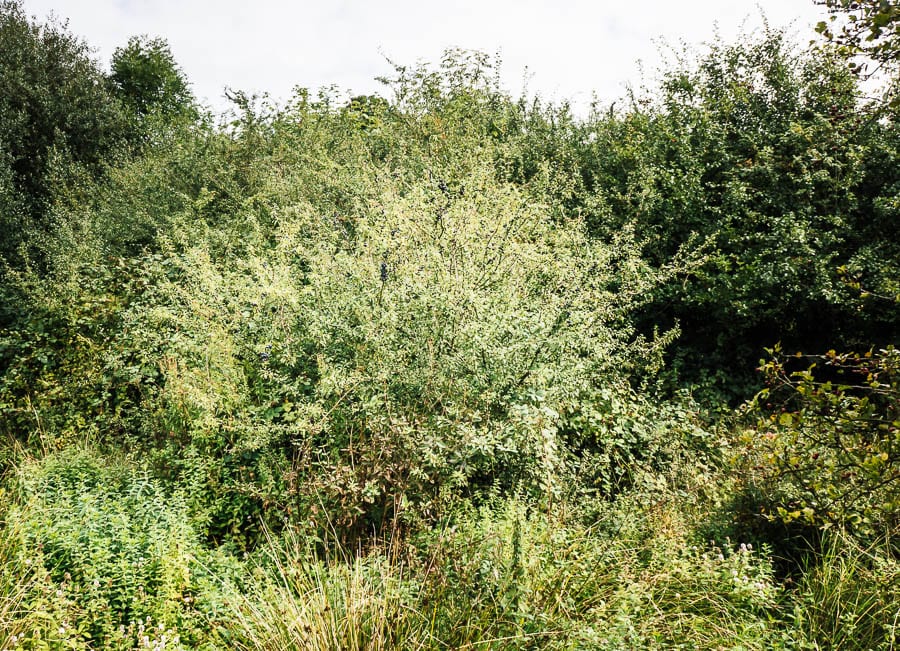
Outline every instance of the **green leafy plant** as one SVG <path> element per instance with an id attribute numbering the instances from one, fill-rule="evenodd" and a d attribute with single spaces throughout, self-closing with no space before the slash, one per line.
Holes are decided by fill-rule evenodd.
<path id="1" fill-rule="evenodd" d="M 112 57 L 110 78 L 119 96 L 140 118 L 152 113 L 156 113 L 169 120 L 195 111 L 194 102 L 187 79 L 177 65 L 166 41 L 158 38 L 132 37 L 125 46 L 117 49 Z"/>
<path id="2" fill-rule="evenodd" d="M 894 67 L 900 57 L 900 11 L 895 4 L 887 0 L 816 0 L 817 4 L 826 6 L 831 14 L 828 21 L 820 21 L 815 30 L 838 47 L 839 51 L 847 58 L 862 55 L 874 61 L 880 66 Z M 861 73 L 868 67 L 864 62 L 858 62 L 852 67 L 856 72 Z M 867 74 L 874 74 L 878 70 L 872 70 Z"/>
<path id="3" fill-rule="evenodd" d="M 100 645 L 104 648 L 125 648 L 146 636 L 165 637 L 178 648 L 175 630 L 188 642 L 197 619 L 193 609 L 194 585 L 192 578 L 196 540 L 179 500 L 165 495 L 157 483 L 140 473 L 89 453 L 72 450 L 23 465 L 15 491 L 15 502 L 7 509 L 0 538 L 16 552 L 7 566 L 15 586 L 9 608 L 16 608 L 22 620 L 16 627 L 18 644 L 24 648 L 41 648 L 41 640 L 69 649 Z"/>
<path id="4" fill-rule="evenodd" d="M 818 356 L 798 354 L 795 358 L 776 356 L 762 366 L 769 386 L 758 395 L 753 405 L 763 416 L 752 434 L 750 443 L 761 451 L 760 467 L 764 475 L 777 486 L 782 481 L 786 492 L 777 507 L 777 516 L 788 521 L 798 519 L 817 525 L 845 528 L 866 536 L 890 534 L 897 526 L 897 511 L 900 506 L 900 478 L 898 447 L 900 440 L 900 358 L 896 349 L 888 348 L 863 354 L 839 354 L 834 351 Z"/>

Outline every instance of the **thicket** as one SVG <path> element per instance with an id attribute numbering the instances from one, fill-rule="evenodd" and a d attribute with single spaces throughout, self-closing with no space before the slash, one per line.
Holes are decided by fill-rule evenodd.
<path id="1" fill-rule="evenodd" d="M 283 107 L 235 91 L 233 112 L 218 122 L 201 111 L 164 40 L 137 37 L 116 52 L 107 75 L 62 25 L 37 25 L 12 1 L 0 9 L 0 85 L 20 93 L 0 95 L 0 151 L 5 152 L 0 341 L 0 648 L 366 648 L 884 648 L 896 646 L 900 588 L 897 560 L 898 394 L 898 114 L 890 98 L 864 100 L 858 71 L 827 45 L 800 49 L 771 29 L 736 46 L 717 42 L 671 63 L 654 86 L 578 118 L 567 106 L 509 97 L 498 84 L 496 62 L 477 53 L 450 51 L 437 66 L 395 67 L 383 97 L 299 92 Z"/>

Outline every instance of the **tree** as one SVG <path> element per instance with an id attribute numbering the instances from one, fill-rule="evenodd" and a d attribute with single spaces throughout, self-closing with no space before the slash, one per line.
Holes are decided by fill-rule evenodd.
<path id="1" fill-rule="evenodd" d="M 865 285 L 879 284 L 873 270 L 890 266 L 893 253 L 883 234 L 889 231 L 893 141 L 886 133 L 888 126 L 868 119 L 857 110 L 858 81 L 839 57 L 816 50 L 798 52 L 777 31 L 739 45 L 716 44 L 696 64 L 685 63 L 665 74 L 658 97 L 638 97 L 623 114 L 596 114 L 587 125 L 582 167 L 587 184 L 586 218 L 595 235 L 606 238 L 633 221 L 645 255 L 653 264 L 662 264 L 686 244 L 708 242 L 710 263 L 695 275 L 658 289 L 641 319 L 647 332 L 660 323 L 680 322 L 684 334 L 673 354 L 671 369 L 682 380 L 710 382 L 743 399 L 758 381 L 751 371 L 763 348 L 779 340 L 798 349 L 865 347 L 892 339 L 870 313 L 863 316 L 836 272 L 840 265 L 850 263 Z M 875 146 L 886 149 L 881 170 L 867 167 Z M 870 208 L 885 203 L 884 217 Z"/>
<path id="2" fill-rule="evenodd" d="M 750 405 L 760 419 L 748 438 L 749 448 L 759 451 L 757 471 L 773 502 L 770 514 L 787 522 L 798 520 L 824 527 L 842 527 L 864 536 L 888 534 L 897 527 L 900 510 L 900 389 L 900 352 L 891 345 L 884 349 L 858 353 L 838 353 L 832 350 L 822 355 L 797 355 L 792 358 L 782 355 L 778 348 L 768 351 L 773 357 L 762 366 L 767 385 Z"/>
<path id="3" fill-rule="evenodd" d="M 817 31 L 838 47 L 839 51 L 846 57 L 863 56 L 872 60 L 880 66 L 895 67 L 900 61 L 900 7 L 895 0 L 816 0 L 816 4 L 826 6 L 831 15 L 829 22 L 823 21 L 817 25 Z M 867 69 L 866 63 L 859 63 L 853 66 L 856 71 L 861 73 Z"/>
<path id="4" fill-rule="evenodd" d="M 65 24 L 50 23 L 42 25 L 33 22 L 25 14 L 20 0 L 3 0 L 0 4 L 0 257 L 11 260 L 29 233 L 45 232 L 49 225 L 49 208 L 55 195 L 68 179 L 98 174 L 126 133 L 127 123 L 118 103 L 109 91 L 109 84 L 94 60 L 90 58 L 87 45 L 67 31 Z"/>
<path id="5" fill-rule="evenodd" d="M 187 79 L 175 61 L 168 44 L 164 39 L 136 36 L 129 39 L 127 45 L 116 50 L 112 58 L 110 78 L 120 99 L 141 118 L 155 112 L 167 117 L 196 113 L 194 101 Z"/>

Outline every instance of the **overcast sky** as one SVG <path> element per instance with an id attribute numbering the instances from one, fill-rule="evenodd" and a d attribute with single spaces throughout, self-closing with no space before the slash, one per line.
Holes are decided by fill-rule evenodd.
<path id="1" fill-rule="evenodd" d="M 650 71 L 660 62 L 659 45 L 699 45 L 713 37 L 716 29 L 726 40 L 761 27 L 763 15 L 773 27 L 787 27 L 802 44 L 813 38 L 812 26 L 825 14 L 812 0 L 651 0 L 630 2 L 599 0 L 454 0 L 343 0 L 335 2 L 294 0 L 24 0 L 25 10 L 42 21 L 52 12 L 57 18 L 69 20 L 69 28 L 96 49 L 96 57 L 106 66 L 114 50 L 136 34 L 165 37 L 200 100 L 218 110 L 227 106 L 222 94 L 225 86 L 250 92 L 266 91 L 279 100 L 287 99 L 295 85 L 314 89 L 331 83 L 354 94 L 377 92 L 380 86 L 373 78 L 391 72 L 383 54 L 400 64 L 438 61 L 446 47 L 459 47 L 501 54 L 504 87 L 517 94 L 527 77 L 529 90 L 554 99 L 569 99 L 585 107 L 595 92 L 603 104 L 621 96 L 627 84 L 640 83 L 639 60 Z"/>

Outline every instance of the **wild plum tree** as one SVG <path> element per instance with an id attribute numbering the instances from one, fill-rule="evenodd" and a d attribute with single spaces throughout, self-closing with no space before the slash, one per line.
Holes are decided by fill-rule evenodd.
<path id="1" fill-rule="evenodd" d="M 842 55 L 848 58 L 862 56 L 890 70 L 895 69 L 900 61 L 900 7 L 892 0 L 815 0 L 817 4 L 826 6 L 831 15 L 828 22 L 822 21 L 816 26 L 816 31 L 835 44 Z M 873 74 L 878 70 L 869 70 L 866 62 L 857 62 L 852 68 L 859 73 Z"/>

